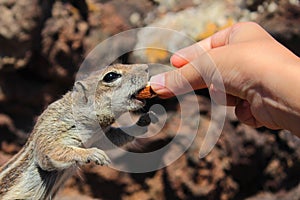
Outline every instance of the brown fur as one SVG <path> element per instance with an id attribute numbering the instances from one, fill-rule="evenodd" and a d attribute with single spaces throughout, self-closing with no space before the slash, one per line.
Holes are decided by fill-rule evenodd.
<path id="1" fill-rule="evenodd" d="M 73 91 L 69 92 L 61 99 L 51 104 L 40 116 L 27 142 L 19 153 L 15 156 L 5 165 L 0 168 L 0 198 L 5 200 L 18 199 L 51 199 L 63 184 L 65 179 L 72 174 L 77 167 L 83 164 L 91 162 L 102 165 L 108 165 L 110 161 L 103 150 L 89 146 L 98 134 L 104 134 L 115 144 L 120 146 L 135 139 L 118 128 L 109 127 L 118 116 L 125 112 L 139 109 L 143 106 L 143 102 L 131 97 L 148 83 L 148 65 L 120 65 L 110 66 L 100 71 L 93 73 L 84 80 L 76 82 Z M 135 135 L 144 134 L 151 121 L 148 114 L 144 114 L 139 121 L 139 127 L 142 126 L 145 128 L 138 128 Z M 122 76 L 111 82 L 104 81 L 106 75 L 112 72 Z"/>

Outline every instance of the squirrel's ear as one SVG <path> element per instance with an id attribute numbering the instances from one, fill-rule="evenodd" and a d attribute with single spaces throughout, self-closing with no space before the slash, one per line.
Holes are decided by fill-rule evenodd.
<path id="1" fill-rule="evenodd" d="M 87 87 L 82 81 L 78 81 L 76 82 L 75 82 L 73 91 L 75 94 L 75 96 L 73 98 L 75 97 L 78 102 L 86 104 L 88 101 L 87 91 Z"/>

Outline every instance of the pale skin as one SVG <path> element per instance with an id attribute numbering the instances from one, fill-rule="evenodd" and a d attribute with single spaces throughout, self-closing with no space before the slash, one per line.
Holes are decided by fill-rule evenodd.
<path id="1" fill-rule="evenodd" d="M 213 100 L 221 104 L 225 104 L 228 106 L 235 106 L 235 111 L 236 115 L 241 122 L 254 127 L 260 127 L 264 126 L 273 129 L 288 129 L 300 138 L 300 58 L 294 54 L 278 42 L 258 24 L 251 22 L 244 22 L 235 25 L 219 32 L 206 39 L 178 51 L 171 58 L 171 64 L 179 69 L 154 76 L 150 80 L 152 88 L 161 98 L 168 98 L 178 94 L 186 93 L 192 90 L 200 89 L 208 87 Z M 216 74 L 220 74 L 225 87 L 221 87 L 220 81 L 215 81 Z M 222 100 L 221 96 L 226 96 L 226 101 Z M 187 87 L 188 84 L 193 87 Z"/>

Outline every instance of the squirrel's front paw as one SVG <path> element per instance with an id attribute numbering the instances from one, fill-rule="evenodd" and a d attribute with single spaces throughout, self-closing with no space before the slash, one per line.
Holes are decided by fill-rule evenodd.
<path id="1" fill-rule="evenodd" d="M 88 153 L 86 159 L 86 161 L 84 162 L 88 163 L 93 162 L 98 165 L 106 166 L 110 164 L 111 162 L 109 158 L 104 151 L 97 148 L 89 148 L 91 149 L 86 149 L 86 150 Z"/>
<path id="2" fill-rule="evenodd" d="M 136 124 L 140 126 L 147 126 L 151 124 L 149 123 L 157 123 L 159 120 L 155 113 L 152 111 L 150 111 L 146 113 L 141 116 Z"/>

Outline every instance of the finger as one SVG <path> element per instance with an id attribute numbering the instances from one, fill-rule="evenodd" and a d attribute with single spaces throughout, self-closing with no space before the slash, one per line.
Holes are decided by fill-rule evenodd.
<path id="1" fill-rule="evenodd" d="M 249 102 L 245 100 L 241 100 L 237 105 L 235 109 L 235 113 L 238 119 L 243 123 L 250 126 L 257 128 L 262 126 L 262 124 L 258 121 L 255 118 L 252 114 Z"/>
<path id="2" fill-rule="evenodd" d="M 221 69 L 224 68 L 223 64 L 226 58 L 226 61 L 231 54 L 229 50 L 218 49 L 218 51 L 213 52 L 211 51 L 201 54 L 198 58 L 178 69 L 154 76 L 150 79 L 150 83 L 153 90 L 161 97 L 167 98 L 176 95 L 182 94 L 193 90 L 205 88 L 209 85 L 213 84 L 219 88 L 224 88 L 221 90 L 225 91 L 223 83 L 222 72 L 226 70 Z M 221 66 L 217 66 L 218 63 Z"/>
<path id="3" fill-rule="evenodd" d="M 207 39 L 203 40 L 188 47 L 182 49 L 178 51 L 171 56 L 170 61 L 172 65 L 178 68 L 183 66 L 200 56 L 200 55 L 204 53 L 209 49 L 210 49 L 210 41 L 208 37 Z"/>
<path id="4" fill-rule="evenodd" d="M 178 68 L 183 66 L 195 59 L 203 53 L 212 49 L 220 47 L 238 42 L 249 41 L 249 39 L 255 39 L 259 38 L 264 37 L 272 38 L 262 27 L 257 24 L 253 22 L 242 22 L 234 25 L 230 27 L 220 31 L 205 39 L 195 44 L 188 47 L 182 49 L 174 53 L 170 60 L 173 66 Z M 243 32 L 241 35 L 241 31 Z M 243 26 L 243 28 L 240 27 Z"/>
<path id="5" fill-rule="evenodd" d="M 225 91 L 225 86 L 228 94 L 242 98 L 245 98 L 240 91 L 241 84 L 245 78 L 242 74 L 241 70 L 239 70 L 239 62 L 238 64 L 234 56 L 239 56 L 240 50 L 232 49 L 232 46 L 225 46 L 225 47 L 213 49 L 205 53 L 201 54 L 198 58 L 178 69 L 161 74 L 155 76 L 150 79 L 150 83 L 153 90 L 161 97 L 169 97 L 174 96 L 174 92 L 180 94 L 188 92 L 192 90 L 201 89 L 206 87 L 212 84 L 223 91 Z"/>
<path id="6" fill-rule="evenodd" d="M 173 66 L 178 67 L 178 68 L 183 66 L 200 56 L 202 54 L 213 48 L 215 48 L 226 45 L 228 42 L 230 35 L 232 31 L 233 27 L 229 27 L 229 28 L 223 30 L 216 33 L 210 37 L 207 38 L 203 40 L 188 47 L 182 49 L 174 53 L 174 55 L 170 58 L 170 62 L 171 62 Z"/>
<path id="7" fill-rule="evenodd" d="M 248 53 L 248 48 L 239 48 L 239 46 L 244 47 L 242 43 L 231 45 L 226 45 L 237 37 L 236 33 L 240 31 L 241 24 L 237 25 L 219 32 L 211 37 L 206 39 L 203 43 L 198 43 L 198 45 L 193 45 L 189 48 L 184 49 L 179 53 L 189 63 L 176 70 L 164 73 L 154 77 L 151 81 L 156 81 L 161 84 L 152 85 L 155 92 L 160 96 L 169 97 L 174 96 L 174 92 L 180 94 L 191 91 L 193 89 L 200 89 L 210 85 L 213 83 L 218 88 L 226 87 L 226 93 L 244 99 L 246 98 L 245 93 L 241 93 L 243 84 L 248 79 L 252 72 L 247 68 L 242 68 L 239 66 L 243 66 L 243 59 L 238 59 L 246 55 L 248 55 L 248 60 L 253 58 Z M 242 30 L 246 29 L 246 35 L 255 26 L 259 30 L 258 25 L 250 23 L 250 30 L 248 26 Z M 178 67 L 185 62 L 183 61 L 176 61 L 177 57 L 173 62 L 178 62 Z M 256 38 L 257 31 L 253 31 L 253 34 Z M 196 56 L 194 60 L 190 61 L 188 60 L 193 58 Z M 191 87 L 187 87 L 189 82 Z M 240 37 L 240 39 L 245 39 L 247 38 Z"/>
<path id="8" fill-rule="evenodd" d="M 170 71 L 160 74 L 151 77 L 150 82 L 151 87 L 156 94 L 162 98 L 167 98 L 178 95 L 182 94 L 198 89 L 205 88 L 206 86 L 205 82 L 202 79 L 201 75 L 196 67 L 191 64 L 188 64 L 181 68 L 171 71 Z"/>

